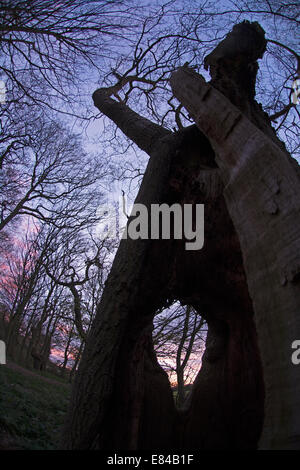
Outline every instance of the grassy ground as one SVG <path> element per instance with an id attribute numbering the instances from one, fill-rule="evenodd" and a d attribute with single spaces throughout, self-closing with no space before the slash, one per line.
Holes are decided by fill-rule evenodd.
<path id="1" fill-rule="evenodd" d="M 68 404 L 70 393 L 70 387 L 67 383 L 55 378 L 48 373 L 45 377 L 30 372 L 18 367 L 14 368 L 4 365 L 0 365 L 0 449 L 8 449 L 49 450 L 58 448 L 58 440 Z"/>

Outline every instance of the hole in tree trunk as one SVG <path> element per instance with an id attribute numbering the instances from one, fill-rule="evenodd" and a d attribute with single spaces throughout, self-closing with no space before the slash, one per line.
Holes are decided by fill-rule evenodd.
<path id="1" fill-rule="evenodd" d="M 202 365 L 202 357 L 204 353 L 207 330 L 207 325 L 205 321 L 193 307 L 181 304 L 177 301 L 167 308 L 160 311 L 154 318 L 153 343 L 158 362 L 168 375 L 176 406 L 182 408 L 192 388 L 192 385 Z"/>

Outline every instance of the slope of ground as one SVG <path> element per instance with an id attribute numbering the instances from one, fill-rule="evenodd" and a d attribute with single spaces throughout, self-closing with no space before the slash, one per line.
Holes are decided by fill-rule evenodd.
<path id="1" fill-rule="evenodd" d="M 47 374 L 43 375 L 37 374 L 12 363 L 8 363 L 8 365 L 0 365 L 0 449 L 4 449 L 49 450 L 58 448 L 58 441 L 68 404 L 70 393 L 70 388 L 69 384 Z"/>

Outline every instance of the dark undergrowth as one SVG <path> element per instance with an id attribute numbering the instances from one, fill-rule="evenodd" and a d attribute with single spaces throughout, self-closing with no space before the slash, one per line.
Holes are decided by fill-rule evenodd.
<path id="1" fill-rule="evenodd" d="M 26 373 L 26 370 L 14 369 L 5 365 L 0 365 L 0 449 L 45 450 L 53 450 L 58 448 L 59 439 L 67 408 L 70 395 L 70 385 L 66 382 L 48 373 L 41 375 L 30 372 Z"/>

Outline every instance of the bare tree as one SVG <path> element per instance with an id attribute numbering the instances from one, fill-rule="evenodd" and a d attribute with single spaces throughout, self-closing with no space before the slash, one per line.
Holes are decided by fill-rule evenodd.
<path id="1" fill-rule="evenodd" d="M 108 167 L 95 156 L 94 162 L 87 165 L 88 157 L 79 142 L 78 137 L 64 129 L 61 123 L 55 122 L 46 123 L 41 119 L 28 130 L 28 142 L 18 149 L 14 145 L 6 154 L 3 162 L 1 175 L 2 183 L 0 231 L 4 228 L 16 217 L 22 215 L 30 216 L 58 227 L 65 226 L 86 225 L 96 221 L 95 211 L 101 199 L 101 194 L 95 184 L 101 178 L 105 178 Z M 86 214 L 89 207 L 90 217 Z"/>
<path id="2" fill-rule="evenodd" d="M 207 354 L 204 367 L 198 377 L 211 377 L 207 394 L 209 401 L 196 401 L 200 407 L 197 416 L 204 412 L 209 426 L 209 416 L 213 411 L 226 430 L 230 421 L 238 426 L 239 416 L 245 406 L 253 417 L 252 426 L 241 433 L 227 431 L 216 435 L 212 429 L 196 433 L 204 448 L 214 445 L 226 447 L 231 442 L 233 446 L 252 448 L 256 445 L 261 426 L 262 414 L 262 382 L 251 301 L 249 297 L 238 240 L 227 212 L 222 195 L 223 188 L 219 178 L 213 150 L 202 134 L 193 125 L 174 133 L 138 114 L 121 101 L 113 98 L 128 81 L 120 77 L 116 86 L 98 89 L 93 96 L 96 107 L 108 117 L 141 149 L 151 156 L 136 201 L 148 207 L 155 202 L 206 202 L 206 238 L 211 241 L 200 253 L 186 254 L 181 241 L 122 240 L 114 261 L 82 359 L 76 379 L 65 437 L 66 446 L 73 448 L 104 447 L 112 445 L 131 448 L 144 447 L 163 448 L 174 444 L 174 427 L 178 417 L 166 375 L 157 363 L 150 334 L 150 325 L 156 312 L 174 299 L 191 306 L 209 319 L 208 324 Z M 231 392 L 225 394 L 225 403 L 221 403 L 214 394 L 225 392 L 227 385 L 223 372 L 229 360 L 229 370 L 238 369 L 230 386 Z M 245 354 L 243 342 L 237 344 L 239 352 L 234 360 L 230 351 L 236 341 L 236 335 L 246 336 L 252 353 Z M 196 431 L 191 408 L 184 440 L 186 444 Z M 232 325 L 228 331 L 226 315 L 229 310 L 240 326 L 238 330 Z M 96 411 L 87 404 L 92 395 L 100 405 Z M 232 409 L 231 403 L 239 395 L 238 409 Z M 147 431 L 152 426 L 156 428 L 155 436 Z M 93 380 L 86 381 L 86 369 Z M 111 407 L 112 396 L 118 398 Z M 224 409 L 228 410 L 228 416 L 223 417 Z M 99 434 L 98 425 L 105 431 Z M 218 368 L 211 364 L 218 361 Z"/>
<path id="3" fill-rule="evenodd" d="M 107 242 L 105 247 L 105 241 L 100 241 L 96 246 L 95 252 L 93 257 L 89 257 L 86 252 L 84 260 L 80 260 L 81 251 L 78 247 L 78 233 L 75 241 L 71 239 L 62 241 L 62 245 L 57 242 L 64 237 L 56 238 L 56 246 L 52 246 L 51 250 L 45 260 L 44 267 L 48 276 L 58 285 L 69 289 L 73 298 L 73 302 L 74 322 L 79 336 L 84 343 L 93 318 L 94 309 L 89 313 L 93 313 L 84 318 L 84 312 L 87 313 L 82 304 L 83 288 L 87 282 L 91 280 L 90 270 L 94 266 L 100 271 L 102 271 L 101 276 L 103 280 L 104 276 L 104 268 L 103 264 L 107 253 Z M 101 291 L 103 287 L 103 282 L 97 284 L 97 292 Z M 87 249 L 86 239 L 83 250 Z M 99 281 L 99 275 L 96 275 L 97 281 Z M 88 324 L 84 328 L 84 323 Z M 95 302 L 94 298 L 91 302 Z"/>
<path id="4" fill-rule="evenodd" d="M 100 59 L 104 60 L 113 54 L 112 38 L 126 42 L 125 33 L 132 29 L 136 22 L 138 7 L 130 8 L 126 1 L 108 0 L 102 0 L 87 2 L 80 0 L 56 1 L 34 0 L 26 1 L 4 0 L 0 2 L 1 21 L 0 35 L 0 52 L 3 60 L 1 68 L 2 74 L 1 78 L 5 81 L 7 89 L 7 106 L 11 106 L 11 114 L 15 108 L 14 100 L 40 107 L 46 107 L 68 113 L 72 111 L 72 101 L 69 96 L 75 96 L 80 88 L 84 86 L 84 72 L 92 67 L 97 70 L 95 61 Z"/>
<path id="5" fill-rule="evenodd" d="M 1 273 L 0 292 L 2 304 L 6 306 L 7 314 L 3 321 L 1 334 L 7 343 L 9 356 L 15 360 L 30 367 L 34 358 L 34 368 L 45 368 L 50 354 L 52 338 L 60 331 L 65 331 L 70 324 L 79 330 L 78 349 L 75 362 L 77 367 L 85 338 L 95 314 L 97 302 L 101 294 L 109 265 L 109 259 L 113 243 L 99 240 L 96 245 L 86 229 L 81 227 L 59 229 L 39 221 L 35 224 L 29 223 L 25 239 L 16 238 L 16 245 L 11 252 L 1 252 Z M 68 342 L 60 341 L 68 349 Z M 96 246 L 95 256 L 91 255 Z M 92 273 L 92 267 L 97 265 Z M 86 272 L 81 278 L 82 271 Z M 84 289 L 86 282 L 89 286 Z"/>
<path id="6" fill-rule="evenodd" d="M 19 248 L 12 253 L 6 253 L 6 263 L 2 265 L 1 288 L 1 293 L 2 297 L 9 309 L 9 314 L 5 337 L 7 345 L 8 353 L 15 358 L 18 356 L 18 352 L 19 334 L 30 302 L 35 292 L 37 295 L 38 285 L 38 280 L 41 274 L 44 252 L 39 252 L 37 248 L 37 237 L 31 235 L 29 230 L 22 242 L 20 239 Z"/>
<path id="7" fill-rule="evenodd" d="M 201 366 L 201 351 L 204 352 L 205 347 L 206 333 L 205 322 L 203 318 L 189 306 L 184 307 L 180 305 L 177 304 L 155 316 L 154 321 L 153 341 L 158 360 L 164 369 L 168 372 L 169 378 L 176 388 L 176 403 L 178 407 L 182 407 L 185 401 L 186 395 L 186 384 L 192 384 Z"/>

